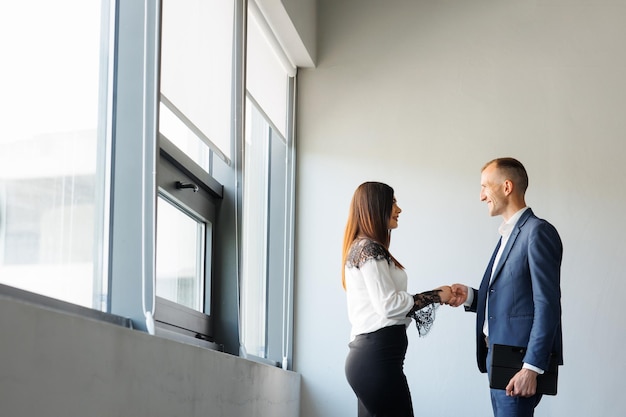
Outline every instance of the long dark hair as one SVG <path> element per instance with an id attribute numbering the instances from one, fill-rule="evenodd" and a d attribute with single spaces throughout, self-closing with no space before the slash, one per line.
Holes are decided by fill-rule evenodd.
<path id="1" fill-rule="evenodd" d="M 344 234 L 342 261 L 342 285 L 345 290 L 345 264 L 351 245 L 358 236 L 363 236 L 373 240 L 379 243 L 388 251 L 390 243 L 390 237 L 389 222 L 392 212 L 394 197 L 394 192 L 393 188 L 386 184 L 378 182 L 365 182 L 358 187 L 354 194 L 350 205 L 349 214 Z M 397 267 L 403 269 L 402 265 L 389 253 L 391 259 Z"/>

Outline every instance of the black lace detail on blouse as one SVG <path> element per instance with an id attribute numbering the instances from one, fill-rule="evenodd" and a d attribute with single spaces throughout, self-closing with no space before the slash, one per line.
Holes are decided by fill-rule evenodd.
<path id="1" fill-rule="evenodd" d="M 439 290 L 433 290 L 414 295 L 415 305 L 407 315 L 415 320 L 418 333 L 420 337 L 426 336 L 432 327 L 435 319 L 435 313 L 441 302 L 441 299 L 439 295 Z"/>
<path id="2" fill-rule="evenodd" d="M 387 260 L 389 263 L 391 259 L 388 251 L 379 243 L 370 239 L 364 238 L 354 241 L 350 249 L 346 261 L 346 266 L 349 268 L 355 268 L 359 269 L 369 260 Z"/>

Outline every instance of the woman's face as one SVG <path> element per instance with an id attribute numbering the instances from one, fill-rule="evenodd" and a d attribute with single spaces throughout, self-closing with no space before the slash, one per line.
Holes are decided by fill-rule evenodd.
<path id="1" fill-rule="evenodd" d="M 388 228 L 390 229 L 394 229 L 398 227 L 398 219 L 399 215 L 402 211 L 398 205 L 395 197 L 393 199 L 393 203 Z"/>

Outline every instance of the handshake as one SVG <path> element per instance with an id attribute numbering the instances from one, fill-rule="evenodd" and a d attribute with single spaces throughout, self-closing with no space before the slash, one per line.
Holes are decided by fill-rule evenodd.
<path id="1" fill-rule="evenodd" d="M 444 304 L 449 305 L 453 307 L 457 307 L 463 304 L 467 300 L 468 294 L 468 286 L 461 284 L 454 284 L 450 286 L 447 285 L 436 288 L 437 292 L 439 290 L 440 304 Z"/>

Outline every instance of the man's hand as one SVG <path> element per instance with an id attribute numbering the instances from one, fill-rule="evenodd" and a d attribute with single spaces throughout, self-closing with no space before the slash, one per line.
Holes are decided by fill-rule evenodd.
<path id="1" fill-rule="evenodd" d="M 524 368 L 517 372 L 509 382 L 505 389 L 507 396 L 515 396 L 528 397 L 532 396 L 536 393 L 537 379 L 537 372 Z"/>
<path id="2" fill-rule="evenodd" d="M 457 307 L 463 304 L 467 300 L 468 294 L 468 287 L 462 284 L 453 284 L 451 287 L 452 292 L 452 296 L 448 303 L 451 307 Z"/>

